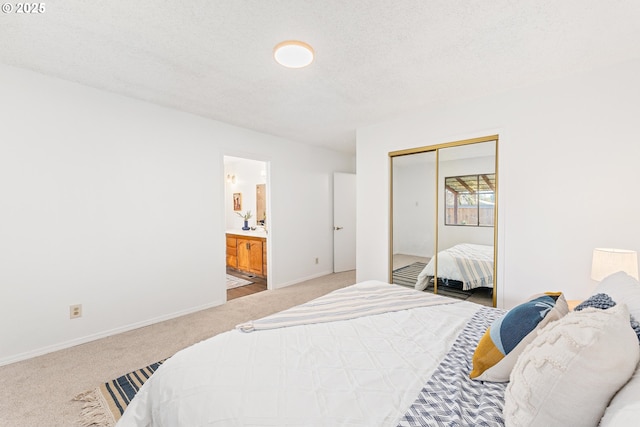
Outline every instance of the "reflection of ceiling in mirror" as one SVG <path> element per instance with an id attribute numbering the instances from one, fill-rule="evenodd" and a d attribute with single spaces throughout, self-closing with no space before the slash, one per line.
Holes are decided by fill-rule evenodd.
<path id="1" fill-rule="evenodd" d="M 435 163 L 435 151 L 431 151 L 433 152 L 418 153 L 407 155 L 393 157 L 393 163 L 394 167 L 399 167 L 410 166 L 418 164 L 422 164 Z"/>
<path id="2" fill-rule="evenodd" d="M 445 161 L 492 156 L 495 156 L 495 141 L 487 141 L 487 142 L 463 145 L 462 146 L 450 147 L 440 149 L 439 156 L 440 161 Z M 409 166 L 422 163 L 422 164 L 435 163 L 435 151 L 426 152 L 417 153 L 393 157 L 393 165 L 398 167 Z"/>
<path id="3" fill-rule="evenodd" d="M 495 141 L 489 141 L 487 142 L 445 148 L 440 150 L 439 155 L 440 161 L 446 161 L 480 157 L 495 156 Z"/>

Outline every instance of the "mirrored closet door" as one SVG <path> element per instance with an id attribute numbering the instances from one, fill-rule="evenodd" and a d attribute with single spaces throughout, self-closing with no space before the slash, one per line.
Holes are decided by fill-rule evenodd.
<path id="1" fill-rule="evenodd" d="M 391 171 L 391 239 L 390 258 L 391 282 L 420 290 L 472 301 L 495 307 L 495 266 L 497 218 L 497 163 L 498 135 L 487 137 L 398 151 L 390 153 Z"/>

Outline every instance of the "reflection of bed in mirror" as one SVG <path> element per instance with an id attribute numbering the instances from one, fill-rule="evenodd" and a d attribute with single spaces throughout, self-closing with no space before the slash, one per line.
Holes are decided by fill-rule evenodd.
<path id="1" fill-rule="evenodd" d="M 493 288 L 493 263 L 494 247 L 490 245 L 483 245 L 463 243 L 438 252 L 437 270 L 438 286 L 443 285 L 466 291 L 481 287 Z M 418 276 L 415 286 L 415 290 L 424 290 L 433 284 L 433 278 L 435 274 L 435 256 L 428 263 Z"/>
<path id="2" fill-rule="evenodd" d="M 395 283 L 464 300 L 468 299 L 489 306 L 495 306 L 497 301 L 495 273 L 496 261 L 493 256 L 497 239 L 498 174 L 497 169 L 498 135 L 482 137 L 390 152 L 391 170 L 390 200 L 391 204 L 391 227 L 389 280 Z M 479 256 L 482 263 L 480 272 L 475 278 L 473 272 L 461 271 L 460 264 L 448 249 L 461 244 L 486 245 L 487 256 Z M 432 263 L 419 281 L 417 277 L 431 258 L 437 258 L 438 253 L 442 259 L 438 260 L 437 271 Z M 438 278 L 438 291 L 434 290 L 433 276 Z M 469 261 L 478 258 L 461 255 L 460 259 Z"/>

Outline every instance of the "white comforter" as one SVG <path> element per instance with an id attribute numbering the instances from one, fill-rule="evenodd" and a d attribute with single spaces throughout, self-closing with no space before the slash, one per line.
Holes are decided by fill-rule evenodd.
<path id="1" fill-rule="evenodd" d="M 243 426 L 395 426 L 419 393 L 421 388 L 447 352 L 458 334 L 479 306 L 468 301 L 418 308 L 326 323 L 312 324 L 246 333 L 234 330 L 216 336 L 188 348 L 171 357 L 143 386 L 118 422 L 117 427 Z"/>

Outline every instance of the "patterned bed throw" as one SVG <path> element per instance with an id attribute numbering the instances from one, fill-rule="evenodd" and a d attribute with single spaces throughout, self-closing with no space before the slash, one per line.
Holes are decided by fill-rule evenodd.
<path id="1" fill-rule="evenodd" d="M 236 326 L 239 331 L 248 332 L 294 326 L 353 319 L 360 317 L 435 305 L 455 303 L 459 301 L 437 295 L 420 292 L 401 286 L 378 281 L 370 280 L 339 289 L 308 302 L 260 319 L 247 322 Z"/>
<path id="2" fill-rule="evenodd" d="M 463 278 L 463 290 L 468 290 L 480 287 L 493 287 L 493 247 L 489 246 L 470 244 L 459 244 L 447 250 L 456 262 Z"/>
<path id="3" fill-rule="evenodd" d="M 415 401 L 400 421 L 399 427 L 432 426 L 480 426 L 491 427 L 504 425 L 502 413 L 504 402 L 504 392 L 508 383 L 498 383 L 475 381 L 468 378 L 472 367 L 472 357 L 477 344 L 485 331 L 496 318 L 505 313 L 505 310 L 482 307 L 472 318 L 457 338 L 449 352 L 423 388 Z"/>

